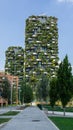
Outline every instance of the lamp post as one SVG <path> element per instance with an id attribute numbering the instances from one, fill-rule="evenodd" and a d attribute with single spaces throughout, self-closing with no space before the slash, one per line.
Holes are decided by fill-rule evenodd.
<path id="1" fill-rule="evenodd" d="M 3 100 L 2 96 L 3 90 L 3 82 L 5 79 L 5 77 L 2 77 L 2 87 L 0 88 L 0 92 L 1 102 L 1 106 L 3 106 Z"/>
<path id="2" fill-rule="evenodd" d="M 21 90 L 19 86 L 18 88 L 19 92 L 18 90 L 18 96 L 19 98 L 18 97 L 19 103 L 20 105 L 20 94 Z"/>
<path id="3" fill-rule="evenodd" d="M 11 84 L 11 106 L 12 104 L 12 94 L 13 84 Z"/>
<path id="4" fill-rule="evenodd" d="M 12 98 L 14 97 L 12 96 L 13 92 L 13 77 L 11 77 L 11 83 L 10 81 L 11 87 L 11 94 L 10 99 L 11 97 L 10 101 L 11 99 L 11 106 L 13 101 Z"/>
<path id="5" fill-rule="evenodd" d="M 3 106 L 2 99 L 2 88 L 0 88 L 0 94 L 1 106 Z"/>

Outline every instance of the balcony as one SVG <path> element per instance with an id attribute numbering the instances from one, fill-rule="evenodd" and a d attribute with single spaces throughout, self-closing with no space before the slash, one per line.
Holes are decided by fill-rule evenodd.
<path id="1" fill-rule="evenodd" d="M 48 26 L 45 28 L 48 30 L 51 28 Z"/>
<path id="2" fill-rule="evenodd" d="M 34 72 L 33 70 L 33 74 L 36 74 L 35 70 Z"/>
<path id="3" fill-rule="evenodd" d="M 35 52 L 33 52 L 33 55 L 37 55 L 37 53 Z"/>
<path id="4" fill-rule="evenodd" d="M 59 68 L 59 66 L 57 65 L 54 67 Z"/>
<path id="5" fill-rule="evenodd" d="M 55 24 L 51 24 L 52 28 L 54 25 Z"/>
<path id="6" fill-rule="evenodd" d="M 48 74 L 45 70 L 44 74 Z"/>
<path id="7" fill-rule="evenodd" d="M 48 65 L 52 65 L 51 61 L 50 63 L 49 61 Z"/>
<path id="8" fill-rule="evenodd" d="M 36 61 L 41 61 L 41 59 L 36 59 Z"/>
<path id="9" fill-rule="evenodd" d="M 57 58 L 55 56 L 51 56 L 51 58 Z"/>
<path id="10" fill-rule="evenodd" d="M 52 43 L 55 43 L 55 41 L 52 41 Z"/>
<path id="11" fill-rule="evenodd" d="M 35 34 L 33 35 L 32 36 L 32 37 L 36 37 L 38 35 Z"/>
<path id="12" fill-rule="evenodd" d="M 41 41 L 36 41 L 37 43 L 41 43 Z"/>
<path id="13" fill-rule="evenodd" d="M 37 32 L 38 35 L 41 35 L 43 33 Z"/>
<path id="14" fill-rule="evenodd" d="M 32 40 L 33 39 L 29 37 L 28 40 Z"/>
<path id="15" fill-rule="evenodd" d="M 27 78 L 30 76 L 26 75 L 26 79 Z"/>
<path id="16" fill-rule="evenodd" d="M 53 77 L 53 78 L 57 76 L 55 75 L 50 76 Z"/>
<path id="17" fill-rule="evenodd" d="M 36 18 L 31 18 L 32 21 L 36 21 Z"/>
<path id="18" fill-rule="evenodd" d="M 47 44 L 48 48 L 50 45 L 51 44 Z"/>
<path id="19" fill-rule="evenodd" d="M 48 55 L 46 52 L 43 54 L 47 56 Z"/>

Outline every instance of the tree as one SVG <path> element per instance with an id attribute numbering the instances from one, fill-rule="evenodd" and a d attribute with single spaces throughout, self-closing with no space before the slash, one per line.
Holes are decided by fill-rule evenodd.
<path id="1" fill-rule="evenodd" d="M 22 105 L 24 102 L 24 94 L 26 83 L 24 79 L 21 84 L 21 89 L 20 98 Z"/>
<path id="2" fill-rule="evenodd" d="M 37 85 L 38 85 L 37 88 L 37 93 L 36 93 L 39 100 L 44 100 L 45 102 L 48 96 L 49 88 L 49 80 L 47 76 L 48 75 L 42 75 L 41 79 L 40 80 Z"/>
<path id="3" fill-rule="evenodd" d="M 29 103 L 33 101 L 33 93 L 32 89 L 28 84 L 26 87 L 25 85 L 24 97 L 24 103 Z"/>
<path id="4" fill-rule="evenodd" d="M 58 99 L 58 95 L 57 88 L 57 78 L 52 78 L 50 82 L 50 89 L 49 93 L 50 99 L 50 104 L 54 110 L 54 108 L 55 103 Z M 54 112 L 54 111 L 53 110 L 53 112 Z"/>
<path id="5" fill-rule="evenodd" d="M 2 78 L 2 97 L 9 100 L 8 101 L 10 104 L 10 87 L 11 87 L 9 82 L 7 78 L 5 76 L 3 80 Z"/>
<path id="6" fill-rule="evenodd" d="M 13 86 L 12 89 L 12 103 L 16 103 L 17 97 L 17 91 L 15 86 Z"/>
<path id="7" fill-rule="evenodd" d="M 71 87 L 70 87 L 72 94 L 72 98 L 73 96 L 73 76 L 72 74 L 71 83 Z"/>
<path id="8" fill-rule="evenodd" d="M 28 83 L 27 85 L 25 79 L 22 84 L 21 91 L 21 102 L 24 103 L 29 103 L 33 101 L 33 93 L 32 89 L 29 85 Z"/>
<path id="9" fill-rule="evenodd" d="M 60 63 L 57 75 L 58 81 L 58 86 L 57 86 L 59 97 L 62 103 L 62 105 L 64 109 L 64 116 L 65 114 L 65 107 L 70 100 L 72 96 L 72 74 L 71 70 L 72 72 L 71 64 L 69 63 L 67 55 L 66 55 L 63 61 L 63 62 Z"/>

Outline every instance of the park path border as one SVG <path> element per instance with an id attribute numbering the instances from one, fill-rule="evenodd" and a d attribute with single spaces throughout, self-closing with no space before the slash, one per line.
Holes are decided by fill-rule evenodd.
<path id="1" fill-rule="evenodd" d="M 0 124 L 0 128 L 7 124 L 7 122 L 2 123 Z"/>

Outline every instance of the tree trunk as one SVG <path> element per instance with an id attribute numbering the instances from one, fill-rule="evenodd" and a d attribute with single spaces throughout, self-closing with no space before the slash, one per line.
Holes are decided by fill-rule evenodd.
<path id="1" fill-rule="evenodd" d="M 54 110 L 52 110 L 52 114 L 54 114 Z"/>
<path id="2" fill-rule="evenodd" d="M 65 107 L 63 108 L 64 112 L 64 117 L 65 115 Z"/>
<path id="3" fill-rule="evenodd" d="M 54 107 L 52 107 L 52 114 L 54 114 Z"/>

